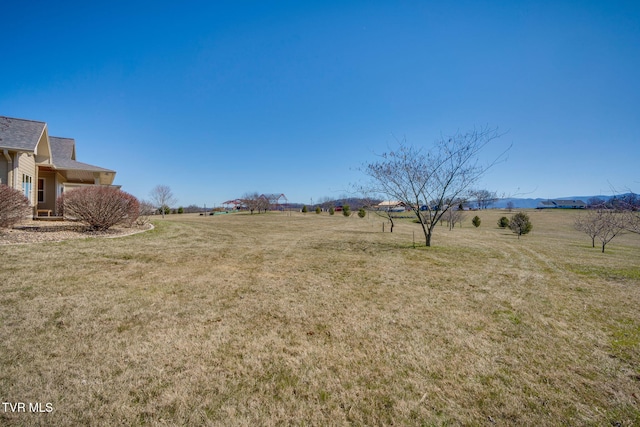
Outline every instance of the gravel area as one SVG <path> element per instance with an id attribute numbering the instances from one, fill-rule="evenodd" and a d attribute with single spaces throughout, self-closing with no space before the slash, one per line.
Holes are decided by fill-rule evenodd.
<path id="1" fill-rule="evenodd" d="M 153 225 L 150 223 L 142 226 L 126 227 L 117 226 L 103 232 L 87 231 L 87 227 L 74 222 L 62 221 L 50 222 L 33 220 L 23 222 L 11 229 L 0 229 L 0 245 L 23 244 L 46 242 L 52 242 L 93 237 L 104 238 L 113 238 L 126 236 L 146 231 L 152 229 Z"/>

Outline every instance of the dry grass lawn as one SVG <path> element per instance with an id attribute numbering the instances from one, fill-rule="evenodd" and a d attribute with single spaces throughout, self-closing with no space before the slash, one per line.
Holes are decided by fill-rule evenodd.
<path id="1" fill-rule="evenodd" d="M 94 238 L 64 242 L 0 246 L 0 394 L 3 402 L 51 403 L 53 413 L 15 413 L 0 405 L 0 425 L 612 425 L 640 425 L 640 236 L 628 235 L 613 239 L 604 255 L 591 247 L 589 237 L 572 230 L 574 211 L 530 211 L 534 232 L 518 240 L 510 231 L 496 228 L 501 211 L 479 212 L 483 224 L 476 230 L 468 220 L 461 229 L 438 228 L 433 248 L 412 247 L 412 232 L 421 244 L 420 227 L 409 220 L 400 223 L 393 234 L 381 233 L 382 219 L 306 214 L 223 215 L 212 217 L 174 215 L 155 222 L 156 230 L 117 239 Z"/>

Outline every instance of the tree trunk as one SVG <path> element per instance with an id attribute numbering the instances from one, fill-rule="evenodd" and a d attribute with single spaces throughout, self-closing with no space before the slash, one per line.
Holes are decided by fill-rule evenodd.
<path id="1" fill-rule="evenodd" d="M 426 246 L 430 246 L 430 237 L 431 231 L 427 229 L 425 225 L 425 221 L 420 211 L 416 211 L 414 210 L 421 226 L 425 237 Z"/>

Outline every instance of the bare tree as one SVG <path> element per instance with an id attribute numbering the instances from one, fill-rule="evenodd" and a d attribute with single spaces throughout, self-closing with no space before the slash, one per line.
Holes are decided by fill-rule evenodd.
<path id="1" fill-rule="evenodd" d="M 640 211 L 634 211 L 630 210 L 624 212 L 625 218 L 625 230 L 636 234 L 640 234 Z"/>
<path id="2" fill-rule="evenodd" d="M 587 200 L 587 207 L 591 209 L 598 209 L 604 207 L 606 204 L 605 200 L 599 197 L 592 197 Z"/>
<path id="3" fill-rule="evenodd" d="M 600 218 L 601 214 L 600 211 L 593 210 L 589 210 L 586 214 L 582 214 L 575 218 L 574 223 L 574 228 L 587 234 L 591 238 L 592 242 L 592 247 L 596 248 L 595 247 L 595 241 L 600 231 L 601 223 Z"/>
<path id="4" fill-rule="evenodd" d="M 257 208 L 259 213 L 263 211 L 265 213 L 269 210 L 272 204 L 272 200 L 274 200 L 271 196 L 260 195 L 258 198 Z"/>
<path id="5" fill-rule="evenodd" d="M 478 155 L 483 148 L 493 140 L 501 136 L 495 128 L 486 127 L 464 133 L 459 133 L 447 138 L 441 138 L 430 151 L 407 144 L 405 140 L 399 141 L 397 149 L 380 155 L 380 160 L 363 165 L 362 171 L 370 178 L 370 182 L 359 190 L 365 194 L 382 194 L 392 199 L 402 201 L 418 218 L 424 234 L 426 246 L 431 246 L 432 236 L 437 223 L 450 208 L 451 201 L 464 199 L 472 186 L 494 165 L 503 158 L 506 151 L 488 164 L 483 165 L 478 162 Z"/>
<path id="6" fill-rule="evenodd" d="M 155 206 L 160 209 L 163 219 L 165 215 L 165 212 L 171 205 L 176 203 L 176 200 L 169 186 L 165 185 L 157 185 L 150 193 L 150 197 Z"/>
<path id="7" fill-rule="evenodd" d="M 252 193 L 245 193 L 241 198 L 242 204 L 249 210 L 252 215 L 256 209 L 259 211 L 261 205 L 260 196 L 256 191 Z"/>
<path id="8" fill-rule="evenodd" d="M 21 191 L 12 188 L 4 184 L 0 184 L 0 227 L 11 227 L 29 215 L 30 212 L 28 200 Z"/>
<path id="9" fill-rule="evenodd" d="M 470 192 L 470 195 L 477 205 L 478 209 L 486 209 L 497 201 L 499 200 L 496 192 L 492 192 L 488 190 L 485 189 L 481 190 L 474 190 Z"/>
<path id="10" fill-rule="evenodd" d="M 142 226 L 148 224 L 150 216 L 154 214 L 155 210 L 154 204 L 150 202 L 145 200 L 141 200 L 139 208 L 139 215 L 136 221 L 136 225 Z"/>
<path id="11" fill-rule="evenodd" d="M 640 234 L 640 197 L 632 192 L 628 192 L 628 193 L 620 197 L 618 205 L 624 214 L 624 221 L 625 230 L 633 233 Z"/>
<path id="12" fill-rule="evenodd" d="M 457 222 L 461 226 L 463 221 L 467 218 L 464 210 L 457 208 L 449 208 L 445 216 L 445 220 L 448 222 L 449 230 L 453 230 Z"/>
<path id="13" fill-rule="evenodd" d="M 602 245 L 602 253 L 604 253 L 606 244 L 618 235 L 622 233 L 626 228 L 626 219 L 623 213 L 608 209 L 600 210 L 599 221 L 599 228 L 598 237 Z"/>
<path id="14" fill-rule="evenodd" d="M 629 229 L 629 220 L 626 212 L 617 211 L 613 209 L 602 208 L 597 210 L 592 210 L 576 218 L 574 225 L 576 229 L 585 233 L 592 239 L 592 247 L 595 247 L 595 242 L 596 238 L 600 240 L 603 254 L 605 251 L 605 247 L 612 239 Z"/>

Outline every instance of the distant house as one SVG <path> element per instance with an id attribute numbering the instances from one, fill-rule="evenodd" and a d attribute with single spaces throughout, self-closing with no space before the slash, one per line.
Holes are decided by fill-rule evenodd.
<path id="1" fill-rule="evenodd" d="M 115 177 L 115 171 L 77 161 L 75 143 L 74 139 L 49 136 L 47 124 L 43 122 L 0 116 L 0 183 L 22 191 L 32 207 L 34 216 L 41 215 L 45 216 L 56 215 L 56 198 L 66 191 L 88 185 L 100 185 L 111 186 Z"/>
<path id="2" fill-rule="evenodd" d="M 581 200 L 559 200 L 561 199 L 550 200 L 552 199 L 539 202 L 537 209 L 585 209 L 587 206 L 585 202 Z"/>
<path id="3" fill-rule="evenodd" d="M 379 203 L 376 207 L 376 209 L 391 212 L 402 212 L 407 210 L 407 204 L 401 201 L 395 201 L 389 200 L 391 201 L 383 201 Z"/>

